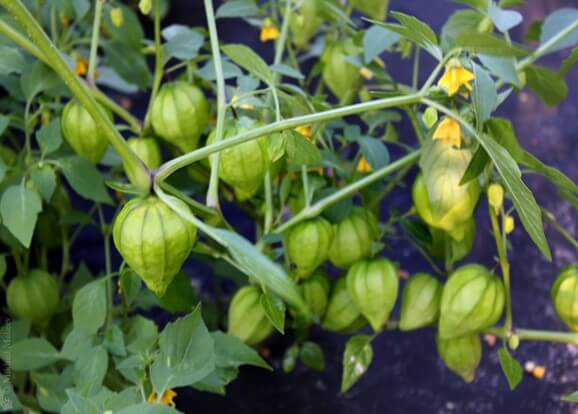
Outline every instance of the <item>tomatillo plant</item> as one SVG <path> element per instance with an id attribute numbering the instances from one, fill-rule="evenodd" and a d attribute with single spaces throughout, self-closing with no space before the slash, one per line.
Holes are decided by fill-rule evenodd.
<path id="1" fill-rule="evenodd" d="M 512 41 L 509 32 L 522 21 L 521 13 L 506 8 L 521 2 L 463 2 L 477 7 L 452 14 L 439 37 L 423 20 L 388 9 L 388 0 L 284 0 L 225 2 L 215 12 L 212 0 L 204 0 L 207 28 L 163 24 L 168 1 L 140 0 L 137 9 L 117 0 L 63 2 L 0 0 L 2 102 L 0 157 L 0 282 L 11 319 L 1 328 L 10 348 L 1 354 L 11 371 L 1 380 L 8 411 L 39 412 L 183 412 L 175 398 L 182 386 L 223 395 L 242 364 L 271 369 L 258 351 L 273 334 L 291 337 L 281 365 L 289 373 L 299 361 L 316 371 L 326 367 L 322 348 L 308 337 L 313 327 L 350 336 L 344 349 L 342 391 L 347 391 L 368 369 L 373 356 L 372 339 L 388 330 L 435 329 L 433 346 L 449 369 L 471 383 L 482 356 L 481 335 L 489 332 L 504 341 L 498 357 L 512 389 L 521 381 L 521 368 L 512 352 L 529 340 L 578 344 L 578 270 L 567 266 L 551 287 L 552 306 L 571 332 L 519 328 L 512 312 L 511 278 L 524 269 L 510 269 L 511 232 L 524 230 L 547 261 L 552 259 L 542 223 L 543 211 L 524 182 L 521 168 L 544 176 L 569 199 L 578 198 L 578 186 L 561 172 L 544 164 L 519 145 L 511 121 L 494 115 L 500 105 L 522 89 L 531 89 L 550 107 L 563 101 L 567 93 L 564 75 L 576 61 L 576 48 L 558 71 L 538 65 L 539 58 L 578 46 L 578 9 L 558 10 L 543 20 L 535 49 Z M 254 38 L 271 45 L 275 53 L 270 63 L 249 46 L 221 41 L 215 19 L 240 18 L 261 26 Z M 406 237 L 432 268 L 400 281 L 404 263 L 387 246 L 396 238 Z M 102 234 L 102 266 L 90 270 L 71 249 L 91 226 Z M 495 238 L 497 263 L 484 266 L 467 260 L 477 233 L 485 230 Z M 195 294 L 189 275 L 200 261 L 212 271 L 213 294 Z M 411 84 L 392 78 L 385 61 L 393 54 L 413 61 Z M 392 211 L 384 222 L 381 212 L 391 191 L 404 191 L 414 204 L 407 212 Z M 244 237 L 232 213 L 236 208 L 250 220 L 253 242 Z M 131 112 L 134 92 L 148 93 L 141 119 Z M 176 315 L 162 328 L 152 316 L 151 307 Z M 548 213 L 543 216 L 576 248 L 578 242 Z M 415 135 L 400 139 L 396 130 L 405 115 Z M 427 78 L 421 83 L 424 51 L 435 61 Z M 235 293 L 223 288 L 223 277 L 237 282 Z M 152 39 L 146 39 L 142 24 L 152 25 Z M 412 183 L 405 177 L 413 170 L 420 170 Z M 489 218 L 476 212 L 487 207 Z"/>

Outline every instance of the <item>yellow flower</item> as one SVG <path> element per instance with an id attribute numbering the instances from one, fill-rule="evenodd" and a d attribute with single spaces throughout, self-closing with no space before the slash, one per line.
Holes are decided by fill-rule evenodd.
<path id="1" fill-rule="evenodd" d="M 310 141 L 312 141 L 313 134 L 312 132 L 312 128 L 309 126 L 303 125 L 298 127 L 297 128 L 296 126 L 295 131 L 302 135 Z"/>
<path id="2" fill-rule="evenodd" d="M 506 234 L 508 234 L 512 233 L 515 227 L 515 223 L 514 218 L 508 215 L 507 214 L 504 218 L 504 230 Z"/>
<path id="3" fill-rule="evenodd" d="M 455 146 L 459 148 L 461 145 L 461 129 L 459 123 L 454 119 L 449 117 L 445 117 L 439 124 L 433 135 L 433 140 L 438 139 L 443 141 L 448 144 Z"/>
<path id="4" fill-rule="evenodd" d="M 499 183 L 493 183 L 489 185 L 487 192 L 488 201 L 493 210 L 495 215 L 498 214 L 503 204 L 504 196 L 504 189 Z"/>
<path id="5" fill-rule="evenodd" d="M 237 107 L 246 110 L 250 110 L 254 109 L 254 105 L 244 102 L 238 103 L 238 99 L 239 100 L 237 96 L 233 96 L 231 100 L 232 105 L 236 108 Z"/>
<path id="6" fill-rule="evenodd" d="M 88 70 L 88 61 L 82 57 L 78 57 L 76 61 L 75 72 L 78 76 L 85 76 Z"/>
<path id="7" fill-rule="evenodd" d="M 266 18 L 263 23 L 260 34 L 260 41 L 265 42 L 276 39 L 280 36 L 280 32 L 273 22 L 270 18 Z"/>
<path id="8" fill-rule="evenodd" d="M 458 92 L 463 85 L 468 91 L 472 91 L 472 86 L 470 82 L 475 79 L 474 74 L 468 70 L 458 65 L 453 65 L 447 67 L 445 72 L 438 82 L 438 86 L 442 87 L 446 89 L 449 96 L 452 96 Z"/>
<path id="9" fill-rule="evenodd" d="M 159 403 L 169 405 L 174 407 L 175 405 L 174 401 L 173 400 L 177 395 L 177 394 L 174 390 L 170 389 L 169 389 L 165 391 L 164 391 L 159 402 Z M 150 403 L 156 403 L 157 401 L 157 395 L 155 391 L 152 391 L 147 400 Z"/>
<path id="10" fill-rule="evenodd" d="M 123 12 L 122 8 L 118 7 L 111 9 L 110 13 L 110 17 L 111 21 L 115 27 L 119 28 L 123 26 L 124 20 Z"/>
<path id="11" fill-rule="evenodd" d="M 360 172 L 365 173 L 369 173 L 373 171 L 372 167 L 366 159 L 365 157 L 361 157 L 357 165 L 357 171 Z"/>

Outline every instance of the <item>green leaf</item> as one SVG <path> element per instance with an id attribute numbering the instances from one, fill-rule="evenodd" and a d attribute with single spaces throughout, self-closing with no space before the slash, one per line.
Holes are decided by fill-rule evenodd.
<path id="1" fill-rule="evenodd" d="M 117 27 L 113 24 L 110 13 L 111 6 L 107 5 L 104 13 L 103 14 L 103 24 L 106 29 L 106 31 L 115 42 L 122 42 L 128 47 L 139 53 L 142 47 L 144 38 L 144 34 L 138 15 L 129 7 L 119 3 L 117 1 L 114 7 L 121 7 L 123 15 L 123 24 L 121 27 Z"/>
<path id="2" fill-rule="evenodd" d="M 74 381 L 76 385 L 76 390 L 80 392 L 83 395 L 91 395 L 97 392 L 101 387 L 108 368 L 108 355 L 106 351 L 102 346 L 98 346 L 89 350 L 78 358 L 74 365 Z"/>
<path id="3" fill-rule="evenodd" d="M 221 5 L 218 9 L 216 13 L 216 18 L 231 18 L 253 17 L 259 15 L 259 10 L 257 6 L 253 0 L 233 0 L 225 3 Z"/>
<path id="4" fill-rule="evenodd" d="M 509 44 L 505 39 L 489 33 L 468 32 L 466 33 L 462 33 L 456 37 L 456 46 L 464 49 L 470 52 L 499 56 L 513 57 L 524 57 L 531 52 L 519 46 L 513 44 Z"/>
<path id="5" fill-rule="evenodd" d="M 292 130 L 288 130 L 283 132 L 285 143 L 285 150 L 287 155 L 287 159 L 290 165 L 300 166 L 303 165 L 313 165 L 318 164 L 321 160 L 321 153 L 317 147 L 302 135 Z"/>
<path id="6" fill-rule="evenodd" d="M 285 350 L 282 361 L 282 366 L 283 372 L 288 373 L 292 372 L 295 368 L 300 351 L 299 344 L 294 344 Z"/>
<path id="7" fill-rule="evenodd" d="M 262 359 L 258 352 L 244 343 L 238 338 L 219 331 L 210 333 L 215 343 L 216 367 L 229 368 L 233 367 L 236 368 L 242 365 L 250 365 L 270 370 L 273 370 L 266 361 Z"/>
<path id="8" fill-rule="evenodd" d="M 5 361 L 15 371 L 30 371 L 42 368 L 50 365 L 62 358 L 59 352 L 44 338 L 29 338 L 15 343 L 10 347 L 6 356 L 9 356 Z M 3 359 L 6 355 L 2 355 Z"/>
<path id="9" fill-rule="evenodd" d="M 90 161 L 82 157 L 76 156 L 64 158 L 59 161 L 63 173 L 68 182 L 74 190 L 80 195 L 85 198 L 99 203 L 112 204 L 112 201 L 106 189 L 103 178 L 98 171 Z"/>
<path id="10" fill-rule="evenodd" d="M 478 125 L 482 125 L 486 120 L 490 118 L 492 113 L 497 105 L 498 97 L 495 83 L 485 70 L 473 62 L 474 75 L 475 75 L 473 95 L 472 98 L 478 123 Z"/>
<path id="11" fill-rule="evenodd" d="M 249 47 L 239 44 L 222 45 L 223 52 L 235 63 L 263 81 L 268 84 L 273 84 L 273 73 L 265 61 Z"/>
<path id="12" fill-rule="evenodd" d="M 441 35 L 442 48 L 447 51 L 451 50 L 455 45 L 456 38 L 462 33 L 472 32 L 476 32 L 483 18 L 482 14 L 476 10 L 465 9 L 461 9 L 456 11 L 451 15 L 442 28 Z"/>
<path id="13" fill-rule="evenodd" d="M 565 100 L 568 94 L 568 87 L 564 79 L 560 77 L 558 72 L 545 68 L 533 65 L 526 67 L 525 70 L 527 85 L 533 92 L 537 94 L 544 103 L 548 106 L 555 106 Z"/>
<path id="14" fill-rule="evenodd" d="M 392 46 L 399 41 L 400 35 L 397 33 L 377 25 L 372 25 L 364 34 L 363 40 L 364 60 L 365 64 L 372 62 L 374 58 L 378 57 L 381 53 Z"/>
<path id="15" fill-rule="evenodd" d="M 455 2 L 471 6 L 471 7 L 484 11 L 487 9 L 488 4 L 487 0 L 454 0 Z"/>
<path id="16" fill-rule="evenodd" d="M 55 72 L 46 65 L 38 61 L 33 63 L 29 71 L 25 72 L 20 79 L 21 88 L 27 100 L 31 100 L 33 97 L 42 92 L 54 90 L 58 88 L 62 88 L 64 85 L 60 79 L 55 73 Z"/>
<path id="17" fill-rule="evenodd" d="M 7 268 L 6 256 L 4 255 L 0 255 L 0 281 L 2 281 L 6 274 Z"/>
<path id="18" fill-rule="evenodd" d="M 506 347 L 504 347 L 498 350 L 498 356 L 501 368 L 508 382 L 510 389 L 513 390 L 518 386 L 522 379 L 523 375 L 523 371 L 522 367 L 518 361 L 511 355 Z"/>
<path id="19" fill-rule="evenodd" d="M 388 150 L 385 144 L 380 140 L 375 138 L 369 137 L 362 137 L 358 140 L 360 147 L 361 151 L 364 157 L 375 171 L 386 166 L 390 163 L 390 155 Z"/>
<path id="20" fill-rule="evenodd" d="M 431 233 L 427 225 L 422 222 L 405 218 L 400 220 L 400 223 L 404 231 L 412 238 L 418 241 L 427 245 L 431 245 L 433 241 Z"/>
<path id="21" fill-rule="evenodd" d="M 162 308 L 172 313 L 182 313 L 191 312 L 196 302 L 195 292 L 190 279 L 184 272 L 180 271 L 175 277 L 167 289 L 163 297 L 159 298 L 159 302 Z"/>
<path id="22" fill-rule="evenodd" d="M 22 320 L 13 320 L 3 325 L 0 329 L 0 338 L 10 338 L 10 343 L 15 343 L 27 338 L 30 334 L 31 325 L 30 321 Z M 0 353 L 5 352 L 5 348 L 8 344 L 0 342 Z"/>
<path id="23" fill-rule="evenodd" d="M 36 135 L 36 139 L 41 149 L 43 154 L 47 154 L 51 153 L 55 151 L 59 148 L 62 143 L 62 137 L 60 127 L 60 118 L 56 117 L 47 124 L 37 131 Z"/>
<path id="24" fill-rule="evenodd" d="M 108 352 L 116 356 L 123 357 L 127 356 L 123 333 L 119 326 L 113 324 L 109 327 L 105 333 L 103 345 L 105 346 Z"/>
<path id="25" fill-rule="evenodd" d="M 72 0 L 72 2 L 77 20 L 81 20 L 88 12 L 90 9 L 90 4 L 89 0 Z"/>
<path id="26" fill-rule="evenodd" d="M 42 202 L 40 196 L 35 192 L 30 190 L 23 185 L 14 185 L 5 190 L 0 201 L 0 212 L 3 223 L 14 237 L 26 248 L 30 247 L 31 240 L 39 213 L 42 211 Z"/>
<path id="27" fill-rule="evenodd" d="M 125 268 L 120 275 L 119 284 L 125 304 L 130 307 L 137 296 L 142 286 L 142 280 L 139 275 L 130 269 Z"/>
<path id="28" fill-rule="evenodd" d="M 572 51 L 568 57 L 564 60 L 562 65 L 559 70 L 559 73 L 561 77 L 565 76 L 570 69 L 578 62 L 578 47 L 577 47 L 572 50 Z"/>
<path id="29" fill-rule="evenodd" d="M 204 36 L 198 32 L 193 30 L 186 26 L 175 24 L 162 29 L 162 35 L 167 42 L 164 46 L 164 48 L 166 55 L 179 59 L 184 60 L 192 59 L 197 56 L 200 49 L 204 43 Z"/>
<path id="30" fill-rule="evenodd" d="M 578 45 L 578 9 L 572 8 L 562 8 L 555 11 L 545 18 L 542 28 L 540 39 L 540 45 L 543 46 L 554 38 L 558 38 L 563 32 L 569 30 L 573 25 L 574 29 L 569 31 L 566 35 L 561 36 L 557 42 L 548 49 L 548 53 L 556 52 L 560 50 Z"/>
<path id="31" fill-rule="evenodd" d="M 50 202 L 57 184 L 57 179 L 56 175 L 53 170 L 50 166 L 45 164 L 41 166 L 38 164 L 32 168 L 31 173 L 31 178 L 35 186 L 43 198 L 46 202 Z"/>
<path id="32" fill-rule="evenodd" d="M 73 301 L 72 315 L 75 329 L 83 330 L 90 334 L 95 334 L 105 322 L 107 309 L 107 298 L 105 281 L 101 279 L 92 282 L 81 288 L 76 294 Z"/>
<path id="33" fill-rule="evenodd" d="M 61 410 L 61 414 L 100 414 L 100 410 L 96 402 L 82 395 L 74 389 L 67 389 L 66 393 L 68 397 L 68 401 L 64 405 Z"/>
<path id="34" fill-rule="evenodd" d="M 257 248 L 241 236 L 235 233 L 226 230 L 213 228 L 213 230 L 221 239 L 225 244 L 234 259 L 243 271 L 284 299 L 285 301 L 294 306 L 303 313 L 308 313 L 307 306 L 303 300 L 295 284 L 281 267 L 262 254 Z"/>
<path id="35" fill-rule="evenodd" d="M 464 185 L 470 181 L 476 179 L 484 170 L 489 163 L 490 159 L 483 147 L 479 147 L 472 157 L 462 178 L 460 181 L 460 185 Z"/>
<path id="36" fill-rule="evenodd" d="M 6 130 L 10 123 L 10 119 L 8 116 L 0 114 L 0 135 L 1 137 Z"/>
<path id="37" fill-rule="evenodd" d="M 143 402 L 139 404 L 128 407 L 117 412 L 114 414 L 177 414 L 182 413 L 175 408 L 164 404 L 151 404 Z"/>
<path id="38" fill-rule="evenodd" d="M 500 32 L 505 33 L 517 26 L 523 21 L 523 17 L 519 12 L 512 10 L 505 10 L 499 7 L 494 3 L 492 3 L 489 8 L 488 12 L 493 22 L 496 27 Z"/>
<path id="39" fill-rule="evenodd" d="M 506 149 L 493 139 L 486 135 L 482 134 L 476 134 L 476 137 L 489 156 L 492 160 L 506 187 L 512 199 L 515 208 L 526 230 L 533 241 L 548 260 L 551 260 L 551 253 L 544 232 L 540 208 L 537 203 L 532 193 L 524 183 L 521 178 L 521 173 L 515 161 Z"/>
<path id="40" fill-rule="evenodd" d="M 120 76 L 124 80 L 130 84 L 134 84 L 138 85 L 140 89 L 145 89 L 152 83 L 152 76 L 144 56 L 140 52 L 133 49 L 120 41 L 109 41 L 103 43 L 103 47 L 106 53 L 106 64 L 115 70 Z"/>
<path id="41" fill-rule="evenodd" d="M 285 318 L 285 312 L 286 310 L 285 305 L 281 298 L 276 295 L 263 292 L 260 298 L 260 303 L 265 312 L 266 316 L 276 329 L 282 334 L 284 334 Z"/>
<path id="42" fill-rule="evenodd" d="M 297 70 L 285 64 L 274 64 L 270 66 L 270 69 L 276 73 L 289 77 L 296 79 L 303 79 L 305 78 L 303 74 Z"/>
<path id="43" fill-rule="evenodd" d="M 412 16 L 398 12 L 392 12 L 391 14 L 400 24 L 383 23 L 375 21 L 370 21 L 373 23 L 386 28 L 415 43 L 423 48 L 438 60 L 442 60 L 442 53 L 441 49 L 438 45 L 438 40 L 434 31 L 424 22 Z"/>
<path id="44" fill-rule="evenodd" d="M 521 85 L 516 68 L 515 60 L 510 57 L 500 57 L 489 55 L 482 55 L 484 54 L 478 56 L 481 62 L 490 72 L 504 81 L 516 86 L 521 87 Z"/>
<path id="45" fill-rule="evenodd" d="M 186 316 L 166 325 L 159 337 L 159 353 L 155 358 L 150 370 L 150 376 L 151 382 L 157 394 L 161 394 L 168 389 L 191 385 L 205 377 L 215 369 L 215 358 L 214 341 L 208 331 L 201 317 L 201 309 L 199 305 L 192 313 Z"/>
<path id="46" fill-rule="evenodd" d="M 303 342 L 300 352 L 300 357 L 302 362 L 307 366 L 312 369 L 316 371 L 323 371 L 325 368 L 325 359 L 323 351 L 319 345 L 315 343 L 310 341 Z"/>
<path id="47" fill-rule="evenodd" d="M 341 392 L 345 392 L 351 388 L 368 369 L 373 357 L 373 350 L 371 344 L 372 337 L 365 335 L 358 335 L 350 338 L 346 344 L 345 350 L 343 356 L 343 370 L 341 386 Z"/>
<path id="48" fill-rule="evenodd" d="M 19 74 L 23 73 L 25 71 L 28 64 L 25 58 L 21 52 L 17 48 L 9 46 L 4 45 L 0 45 L 0 55 L 2 58 L 0 61 L 0 75 Z"/>
<path id="49" fill-rule="evenodd" d="M 93 335 L 87 332 L 83 329 L 72 329 L 68 334 L 65 339 L 64 343 L 61 350 L 61 355 L 66 358 L 73 361 L 77 360 L 80 357 L 88 352 L 93 346 Z"/>
<path id="50" fill-rule="evenodd" d="M 139 315 L 138 315 L 130 319 L 128 334 L 126 336 L 127 350 L 132 353 L 139 354 L 145 354 L 156 343 L 158 336 L 158 328 L 154 322 Z"/>
<path id="51" fill-rule="evenodd" d="M 0 413 L 11 413 L 16 412 L 21 410 L 22 406 L 15 393 L 12 385 L 9 378 L 3 375 L 0 375 L 0 387 L 2 399 L 0 401 Z"/>
<path id="52" fill-rule="evenodd" d="M 563 401 L 578 403 L 578 391 L 576 391 L 572 393 L 564 396 L 562 398 Z"/>

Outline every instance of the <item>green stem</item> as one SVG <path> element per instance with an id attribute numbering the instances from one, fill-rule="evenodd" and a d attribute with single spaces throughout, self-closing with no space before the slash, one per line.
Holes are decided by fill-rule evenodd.
<path id="1" fill-rule="evenodd" d="M 94 20 L 91 41 L 90 53 L 89 58 L 89 64 L 87 73 L 87 77 L 88 81 L 91 85 L 95 85 L 95 79 L 97 56 L 100 33 L 100 28 L 102 16 L 102 12 L 105 0 L 95 0 Z"/>
<path id="2" fill-rule="evenodd" d="M 392 97 L 346 106 L 312 114 L 304 115 L 282 120 L 271 124 L 242 133 L 223 141 L 209 145 L 178 157 L 164 164 L 159 168 L 155 177 L 157 181 L 163 180 L 179 169 L 204 158 L 212 154 L 257 138 L 285 130 L 292 129 L 298 126 L 316 123 L 374 110 L 397 106 L 409 105 L 419 103 L 422 99 L 422 95 L 418 94 L 412 94 L 405 96 Z"/>
<path id="3" fill-rule="evenodd" d="M 578 249 L 578 241 L 564 228 L 559 224 L 551 212 L 543 208 L 541 208 L 543 216 L 546 221 L 553 226 L 556 231 L 566 240 L 576 248 Z"/>
<path id="4" fill-rule="evenodd" d="M 223 140 L 225 119 L 226 115 L 226 92 L 218 36 L 212 0 L 204 0 L 211 47 L 215 70 L 217 89 L 217 115 L 215 137 L 214 143 L 218 143 Z M 219 209 L 219 193 L 218 195 L 219 179 L 220 153 L 216 153 L 211 159 L 211 172 L 206 200 L 207 207 Z"/>
<path id="5" fill-rule="evenodd" d="M 107 315 L 106 324 L 108 330 L 112 322 L 113 306 L 113 297 L 112 274 L 111 256 L 110 253 L 110 227 L 106 221 L 100 204 L 97 204 L 97 208 L 99 219 L 101 232 L 103 236 L 105 263 L 105 272 L 107 295 Z"/>
<path id="6" fill-rule="evenodd" d="M 153 103 L 158 92 L 163 78 L 164 60 L 161 38 L 160 11 L 160 0 L 154 0 L 154 32 L 155 62 L 154 75 L 152 87 L 147 110 L 147 115 L 145 116 L 144 129 L 146 132 L 150 127 L 150 114 Z"/>
<path id="7" fill-rule="evenodd" d="M 491 221 L 492 230 L 496 244 L 500 266 L 502 271 L 502 275 L 505 291 L 505 301 L 506 313 L 504 326 L 509 332 L 512 327 L 512 309 L 510 275 L 510 267 L 507 256 L 506 243 L 504 233 L 504 229 L 499 226 L 496 214 L 495 215 L 493 209 L 489 209 L 489 213 Z"/>
<path id="8" fill-rule="evenodd" d="M 271 171 L 269 170 L 266 175 L 264 180 L 265 198 L 265 205 L 266 209 L 265 212 L 264 225 L 264 229 L 263 233 L 268 234 L 271 230 L 273 218 L 273 207 L 272 186 L 272 182 Z"/>
<path id="9" fill-rule="evenodd" d="M 315 217 L 328 207 L 353 194 L 361 189 L 406 166 L 414 163 L 420 156 L 422 150 L 415 150 L 415 151 L 380 169 L 346 186 L 300 211 L 299 213 L 272 231 L 276 233 L 281 233 L 296 224 L 304 220 Z"/>
<path id="10" fill-rule="evenodd" d="M 578 333 L 564 332 L 542 330 L 524 329 L 514 329 L 512 333 L 504 327 L 496 327 L 487 330 L 486 332 L 490 334 L 501 338 L 502 339 L 508 339 L 513 334 L 517 335 L 520 340 L 553 342 L 558 343 L 578 345 Z"/>
<path id="11" fill-rule="evenodd" d="M 102 131 L 125 163 L 133 167 L 135 174 L 135 185 L 143 189 L 150 189 L 149 170 L 128 145 L 109 119 L 104 111 L 96 102 L 86 84 L 79 79 L 68 66 L 62 56 L 40 26 L 20 0 L 0 0 L 0 4 L 20 23 L 35 44 L 42 52 L 46 61 L 61 78 L 75 96 L 91 115 L 97 125 L 98 129 Z"/>

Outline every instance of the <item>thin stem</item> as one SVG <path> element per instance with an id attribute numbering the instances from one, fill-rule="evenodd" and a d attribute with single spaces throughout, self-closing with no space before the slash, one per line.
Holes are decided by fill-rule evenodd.
<path id="1" fill-rule="evenodd" d="M 215 70 L 215 74 L 217 87 L 217 117 L 214 143 L 218 143 L 222 141 L 224 132 L 224 126 L 227 108 L 226 103 L 226 92 L 220 51 L 218 34 L 216 25 L 212 0 L 204 0 L 211 47 Z M 220 152 L 211 157 L 211 172 L 206 200 L 207 207 L 219 209 L 219 196 L 218 192 L 219 180 Z"/>
<path id="2" fill-rule="evenodd" d="M 305 199 L 305 207 L 309 207 L 311 203 L 311 197 L 309 183 L 309 179 L 308 175 L 307 168 L 306 166 L 301 166 L 301 175 L 303 190 L 304 195 Z"/>
<path id="3" fill-rule="evenodd" d="M 576 248 L 578 248 L 578 241 L 563 227 L 558 223 L 553 214 L 546 209 L 542 208 L 543 217 L 547 222 L 553 226 L 556 231 L 566 240 Z"/>
<path id="4" fill-rule="evenodd" d="M 421 94 L 410 94 L 412 95 L 392 97 L 346 106 L 312 114 L 304 115 L 282 120 L 271 124 L 242 133 L 223 141 L 209 145 L 178 157 L 164 164 L 159 168 L 155 177 L 157 181 L 163 180 L 179 169 L 204 158 L 212 154 L 223 150 L 260 137 L 296 127 L 302 125 L 311 124 L 365 112 L 389 107 L 409 105 L 419 103 L 422 99 Z"/>
<path id="5" fill-rule="evenodd" d="M 150 185 L 149 170 L 131 149 L 115 127 L 104 111 L 96 102 L 87 86 L 75 75 L 54 45 L 34 18 L 20 0 L 0 0 L 0 5 L 6 9 L 22 26 L 44 56 L 46 62 L 61 78 L 75 96 L 91 115 L 98 127 L 106 136 L 124 162 L 133 168 L 135 185 L 143 189 L 149 189 Z"/>
<path id="6" fill-rule="evenodd" d="M 265 198 L 265 207 L 264 230 L 264 235 L 270 232 L 272 226 L 273 216 L 273 205 L 272 188 L 272 184 L 271 171 L 269 170 L 266 175 L 264 180 Z"/>
<path id="7" fill-rule="evenodd" d="M 159 90 L 163 78 L 164 60 L 161 38 L 160 11 L 160 0 L 154 0 L 154 8 L 153 12 L 154 16 L 154 38 L 155 62 L 153 82 L 147 110 L 147 115 L 145 116 L 144 127 L 145 132 L 150 128 L 150 114 L 152 105 Z"/>
<path id="8" fill-rule="evenodd" d="M 105 0 L 95 0 L 95 6 L 93 28 L 92 32 L 90 52 L 89 59 L 89 64 L 88 68 L 87 75 L 88 82 L 92 85 L 94 85 L 95 81 L 96 66 L 97 58 L 98 47 L 100 34 L 100 27 L 102 16 L 102 12 Z"/>
<path id="9" fill-rule="evenodd" d="M 100 225 L 101 232 L 103 236 L 105 263 L 105 272 L 107 295 L 107 313 L 106 326 L 109 327 L 112 322 L 113 306 L 112 271 L 110 249 L 110 227 L 106 221 L 104 215 L 102 208 L 100 204 L 96 204 Z"/>
<path id="10" fill-rule="evenodd" d="M 493 234 L 495 239 L 498 252 L 499 263 L 501 268 L 505 291 L 505 301 L 506 313 L 504 326 L 509 332 L 512 327 L 512 309 L 510 275 L 510 267 L 507 256 L 505 233 L 504 229 L 499 226 L 496 214 L 495 215 L 493 209 L 489 209 L 489 212 Z"/>
<path id="11" fill-rule="evenodd" d="M 417 47 L 415 49 L 415 55 L 413 65 L 412 87 L 413 89 L 417 89 L 419 80 L 420 60 L 420 56 L 421 48 Z"/>
<path id="12" fill-rule="evenodd" d="M 421 154 L 421 150 L 415 150 L 415 151 L 380 169 L 368 175 L 361 179 L 354 182 L 309 206 L 302 210 L 285 223 L 273 230 L 276 233 L 281 233 L 296 224 L 304 220 L 315 217 L 328 207 L 353 194 L 363 188 L 404 167 L 415 162 Z"/>
<path id="13" fill-rule="evenodd" d="M 525 329 L 515 329 L 511 332 L 503 327 L 495 327 L 485 331 L 490 334 L 501 338 L 502 339 L 508 339 L 513 334 L 517 335 L 520 340 L 539 341 L 578 345 L 578 333 L 541 330 Z"/>

